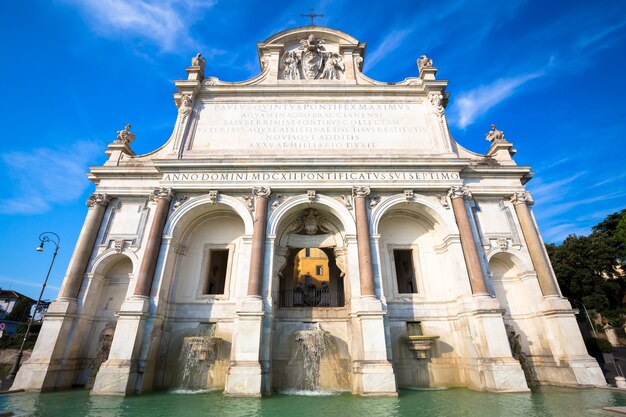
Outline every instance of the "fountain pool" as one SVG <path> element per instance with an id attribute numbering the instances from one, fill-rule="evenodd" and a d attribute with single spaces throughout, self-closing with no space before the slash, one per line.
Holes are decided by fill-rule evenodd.
<path id="1" fill-rule="evenodd" d="M 73 390 L 38 394 L 32 393 L 20 393 L 0 396 L 0 409 L 37 417 L 81 416 L 98 417 L 146 417 L 171 416 L 182 417 L 221 416 L 253 416 L 264 417 L 297 415 L 301 417 L 330 415 L 337 416 L 361 416 L 368 415 L 380 417 L 395 416 L 476 416 L 573 417 L 610 415 L 599 410 L 604 406 L 626 406 L 626 392 L 596 389 L 586 389 L 582 390 L 550 387 L 543 387 L 530 394 L 500 394 L 476 392 L 461 388 L 434 390 L 401 390 L 398 398 L 380 397 L 362 397 L 344 393 L 326 396 L 311 396 L 276 394 L 261 398 L 230 398 L 217 391 L 188 394 L 165 392 L 157 392 L 125 397 L 90 396 L 88 390 Z"/>

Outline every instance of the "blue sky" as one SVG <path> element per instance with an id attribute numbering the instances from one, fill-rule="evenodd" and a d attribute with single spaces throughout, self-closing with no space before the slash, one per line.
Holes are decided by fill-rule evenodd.
<path id="1" fill-rule="evenodd" d="M 105 147 L 125 124 L 131 122 L 138 139 L 132 144 L 137 154 L 154 150 L 168 139 L 177 113 L 172 99 L 173 80 L 186 78 L 185 68 L 198 50 L 207 57 L 206 74 L 230 81 L 246 79 L 259 72 L 255 44 L 280 30 L 309 24 L 299 16 L 311 7 L 327 15 L 316 23 L 345 31 L 368 44 L 364 72 L 373 79 L 395 81 L 417 75 L 416 58 L 426 53 L 439 69 L 438 78 L 450 80 L 451 97 L 447 112 L 453 137 L 467 149 L 484 153 L 489 147 L 483 136 L 495 122 L 517 146 L 517 164 L 532 166 L 537 173 L 528 186 L 536 201 L 534 212 L 547 242 L 559 242 L 570 233 L 585 234 L 608 214 L 626 207 L 626 173 L 623 152 L 626 141 L 626 4 L 622 1 L 396 1 L 374 2 L 352 1 L 239 1 L 163 0 L 158 2 L 121 0 L 28 1 L 5 3 L 0 19 L 1 57 L 0 80 L 3 99 L 0 105 L 4 151 L 0 155 L 0 285 L 36 297 L 51 257 L 51 247 L 43 254 L 34 251 L 39 233 L 50 230 L 62 235 L 61 249 L 44 297 L 55 298 L 86 213 L 85 200 L 95 187 L 86 179 L 87 166 L 103 164 Z"/>

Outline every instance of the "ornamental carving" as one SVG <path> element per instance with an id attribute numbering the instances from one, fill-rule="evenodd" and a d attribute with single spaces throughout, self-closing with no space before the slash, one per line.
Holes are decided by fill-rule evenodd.
<path id="1" fill-rule="evenodd" d="M 369 204 L 370 208 L 373 208 L 379 204 L 381 200 L 381 196 L 380 195 L 377 195 L 370 197 L 370 202 Z"/>
<path id="2" fill-rule="evenodd" d="M 443 104 L 444 96 L 441 94 L 434 93 L 429 96 L 429 99 L 433 107 L 435 113 L 440 116 L 444 113 L 445 109 Z"/>
<path id="3" fill-rule="evenodd" d="M 369 195 L 370 193 L 370 188 L 367 186 L 354 186 L 352 190 L 352 192 L 353 196 L 358 197 L 365 197 Z"/>
<path id="4" fill-rule="evenodd" d="M 252 194 L 256 196 L 257 197 L 268 197 L 271 193 L 271 191 L 270 187 L 264 186 L 257 186 L 252 188 Z"/>
<path id="5" fill-rule="evenodd" d="M 126 124 L 123 130 L 117 132 L 117 140 L 122 143 L 125 144 L 129 144 L 133 142 L 135 138 L 136 135 L 130 131 L 130 130 L 132 126 L 131 124 Z"/>
<path id="6" fill-rule="evenodd" d="M 279 194 L 275 195 L 275 196 L 274 200 L 271 205 L 272 209 L 276 209 L 278 206 L 284 202 L 285 198 L 283 195 Z"/>
<path id="7" fill-rule="evenodd" d="M 319 234 L 330 233 L 331 232 L 320 224 L 326 220 L 317 210 L 313 209 L 307 209 L 301 217 L 296 220 L 295 224 L 295 228 L 293 233 L 301 233 L 303 232 L 308 235 L 315 235 Z"/>
<path id="8" fill-rule="evenodd" d="M 315 201 L 316 197 L 316 191 L 314 190 L 307 190 L 307 198 L 309 202 L 309 203 L 313 203 Z"/>
<path id="9" fill-rule="evenodd" d="M 344 205 L 348 210 L 352 210 L 353 208 L 353 196 L 351 195 L 341 195 L 340 197 L 342 202 Z"/>
<path id="10" fill-rule="evenodd" d="M 179 113 L 183 116 L 187 116 L 191 111 L 192 107 L 192 103 L 193 103 L 191 95 L 187 94 L 186 94 L 181 97 L 180 102 Z"/>
<path id="11" fill-rule="evenodd" d="M 300 45 L 297 49 L 285 52 L 281 59 L 283 67 L 283 77 L 285 80 L 314 79 L 340 79 L 345 70 L 345 66 L 342 56 L 334 52 L 328 52 L 323 45 L 324 39 L 317 38 L 312 34 L 306 39 L 300 40 Z"/>
<path id="12" fill-rule="evenodd" d="M 405 191 L 404 189 L 405 201 L 408 203 L 413 201 L 414 197 L 414 191 L 410 189 L 406 189 Z"/>
<path id="13" fill-rule="evenodd" d="M 173 208 L 174 211 L 178 209 L 189 197 L 186 195 L 177 195 L 175 199 L 175 201 L 172 208 Z"/>
<path id="14" fill-rule="evenodd" d="M 89 197 L 86 202 L 87 207 L 93 207 L 97 205 L 104 206 L 108 205 L 111 200 L 111 199 L 107 194 L 103 193 L 94 193 L 89 196 Z"/>
<path id="15" fill-rule="evenodd" d="M 219 192 L 216 190 L 210 190 L 208 194 L 208 203 L 211 204 L 216 204 L 218 197 Z"/>
<path id="16" fill-rule="evenodd" d="M 448 196 L 451 200 L 457 198 L 471 199 L 472 197 L 471 193 L 467 187 L 465 186 L 452 186 L 448 193 Z"/>
<path id="17" fill-rule="evenodd" d="M 160 199 L 165 199 L 169 201 L 174 195 L 172 188 L 165 187 L 161 187 L 154 190 L 152 194 L 150 195 L 149 200 L 151 201 L 155 201 L 155 202 Z"/>
<path id="18" fill-rule="evenodd" d="M 529 192 L 525 191 L 521 191 L 523 192 L 516 192 L 511 196 L 510 201 L 514 204 L 522 204 L 533 205 L 534 201 Z"/>

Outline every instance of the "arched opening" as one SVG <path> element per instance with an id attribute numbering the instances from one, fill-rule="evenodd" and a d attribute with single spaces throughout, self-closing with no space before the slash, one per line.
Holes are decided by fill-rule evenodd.
<path id="1" fill-rule="evenodd" d="M 93 308 L 93 320 L 91 324 L 91 330 L 83 348 L 84 355 L 83 359 L 84 370 L 78 377 L 77 384 L 91 387 L 101 366 L 108 358 L 118 318 L 117 314 L 126 298 L 133 268 L 132 260 L 123 255 L 113 255 L 105 261 L 95 272 L 92 281 L 90 290 L 95 292 Z"/>
<path id="2" fill-rule="evenodd" d="M 342 271 L 337 266 L 334 250 L 330 248 L 316 247 L 308 247 L 304 248 L 290 248 L 287 255 L 287 262 L 283 268 L 281 286 L 279 293 L 279 307 L 343 307 L 345 301 Z"/>

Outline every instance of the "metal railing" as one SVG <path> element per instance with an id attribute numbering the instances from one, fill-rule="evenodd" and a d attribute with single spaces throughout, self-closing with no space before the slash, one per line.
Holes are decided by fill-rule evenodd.
<path id="1" fill-rule="evenodd" d="M 312 289 L 299 289 L 279 291 L 279 307 L 343 307 L 345 303 L 345 299 L 343 290 L 333 291 L 329 289 L 320 289 L 314 288 Z"/>

